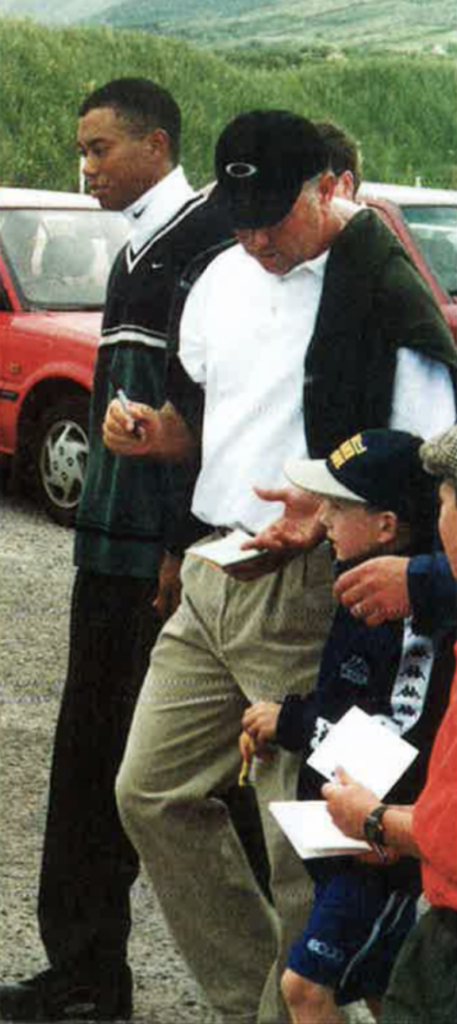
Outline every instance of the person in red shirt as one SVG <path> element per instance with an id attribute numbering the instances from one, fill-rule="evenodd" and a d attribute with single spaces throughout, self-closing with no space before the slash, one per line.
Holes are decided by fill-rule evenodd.
<path id="1" fill-rule="evenodd" d="M 374 794 L 353 780 L 340 768 L 337 784 L 326 784 L 322 789 L 332 820 L 346 834 L 356 838 L 365 838 L 376 847 L 383 846 L 388 857 L 410 854 L 420 857 L 424 895 L 431 907 L 420 919 L 405 942 L 395 965 L 383 1004 L 381 1024 L 453 1024 L 457 1019 L 457 672 L 456 668 L 448 707 L 435 740 L 425 787 L 413 807 L 382 805 Z M 439 532 L 453 575 L 457 580 L 457 425 L 421 446 L 420 453 L 425 469 L 441 479 Z"/>

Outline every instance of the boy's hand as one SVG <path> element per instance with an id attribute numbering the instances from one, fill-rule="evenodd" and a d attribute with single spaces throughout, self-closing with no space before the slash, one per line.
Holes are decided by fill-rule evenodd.
<path id="1" fill-rule="evenodd" d="M 271 756 L 272 752 L 268 750 L 268 743 L 275 739 L 277 723 L 281 707 L 281 705 L 275 703 L 259 702 L 246 710 L 242 719 L 242 727 L 244 731 L 243 735 L 247 735 L 252 745 L 253 751 L 260 759 L 268 760 Z"/>
<path id="2" fill-rule="evenodd" d="M 250 765 L 254 752 L 254 745 L 252 739 L 246 731 L 244 731 L 240 734 L 239 741 L 239 750 L 242 761 Z"/>
<path id="3" fill-rule="evenodd" d="M 240 735 L 239 740 L 239 750 L 241 755 L 242 761 L 250 765 L 254 756 L 264 762 L 270 762 L 273 758 L 275 752 L 267 741 L 264 742 L 255 740 L 251 737 L 247 731 L 243 731 Z"/>

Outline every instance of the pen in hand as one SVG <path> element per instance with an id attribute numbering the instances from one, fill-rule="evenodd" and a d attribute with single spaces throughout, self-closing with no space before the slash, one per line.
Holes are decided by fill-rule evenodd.
<path id="1" fill-rule="evenodd" d="M 141 423 L 132 418 L 128 403 L 129 401 L 125 392 L 112 375 L 111 377 L 111 382 L 116 390 L 116 397 L 119 401 L 124 411 L 127 415 L 132 425 L 131 434 L 137 438 L 141 437 Z"/>
<path id="2" fill-rule="evenodd" d="M 250 784 L 250 772 L 252 760 L 254 752 L 254 744 L 252 738 L 244 731 L 240 740 L 240 751 L 242 754 L 242 760 L 238 778 L 238 786 L 244 787 Z"/>
<path id="3" fill-rule="evenodd" d="M 249 785 L 249 778 L 251 763 L 249 759 L 244 759 L 242 762 L 238 777 L 238 786 L 243 787 Z"/>

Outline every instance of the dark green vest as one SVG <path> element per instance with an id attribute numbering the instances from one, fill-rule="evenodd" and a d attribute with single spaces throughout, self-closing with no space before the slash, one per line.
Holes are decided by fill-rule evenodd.
<path id="1" fill-rule="evenodd" d="M 331 248 L 325 273 L 322 297 L 314 331 L 305 362 L 304 403 L 305 429 L 310 455 L 314 458 L 325 457 L 344 440 L 363 429 L 385 427 L 389 422 L 398 347 L 408 347 L 449 366 L 454 386 L 457 394 L 457 355 L 451 334 L 431 293 L 398 240 L 373 211 L 365 210 L 356 215 L 336 239 Z"/>

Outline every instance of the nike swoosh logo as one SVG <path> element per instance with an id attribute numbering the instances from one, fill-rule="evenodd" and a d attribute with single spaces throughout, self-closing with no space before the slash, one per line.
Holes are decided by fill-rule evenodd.
<path id="1" fill-rule="evenodd" d="M 153 270 L 157 270 L 162 269 L 164 268 L 164 264 L 159 262 L 152 262 L 150 265 L 150 269 Z"/>
<path id="2" fill-rule="evenodd" d="M 134 219 L 139 219 L 142 215 L 143 214 L 146 207 L 144 207 L 137 211 L 133 211 L 133 215 Z"/>

